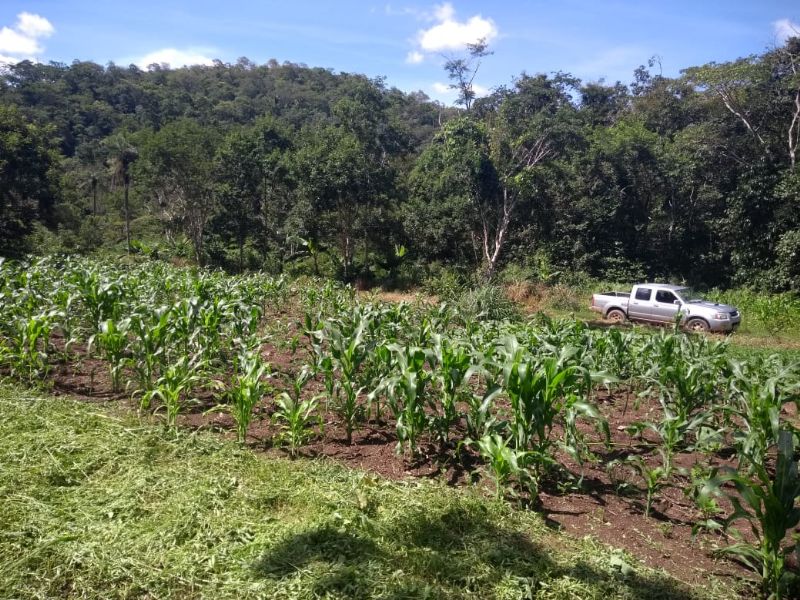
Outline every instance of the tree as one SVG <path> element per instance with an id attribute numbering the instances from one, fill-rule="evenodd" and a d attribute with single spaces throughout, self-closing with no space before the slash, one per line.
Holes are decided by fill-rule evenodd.
<path id="1" fill-rule="evenodd" d="M 192 242 L 196 261 L 200 266 L 204 264 L 204 244 L 205 228 L 215 209 L 215 199 L 211 175 L 213 171 L 213 159 L 217 142 L 216 132 L 189 119 L 180 119 L 170 123 L 154 134 L 143 146 L 143 172 L 153 193 L 157 196 L 159 203 L 169 207 Z"/>
<path id="2" fill-rule="evenodd" d="M 376 166 L 369 159 L 364 147 L 354 135 L 339 127 L 328 125 L 304 131 L 302 146 L 298 149 L 296 166 L 302 192 L 311 203 L 318 217 L 326 220 L 326 230 L 333 232 L 342 262 L 342 275 L 346 280 L 352 276 L 352 267 L 355 256 L 358 226 L 368 206 L 370 181 Z"/>
<path id="3" fill-rule="evenodd" d="M 462 105 L 469 111 L 476 96 L 473 83 L 481 64 L 481 59 L 492 54 L 488 49 L 488 45 L 484 37 L 475 42 L 467 45 L 467 57 L 451 57 L 446 60 L 444 67 L 449 79 L 453 82 L 448 86 L 459 93 L 455 104 Z"/>
<path id="4" fill-rule="evenodd" d="M 219 219 L 233 225 L 238 248 L 238 267 L 241 272 L 244 267 L 244 244 L 254 225 L 259 224 L 265 251 L 275 243 L 282 248 L 286 239 L 279 239 L 279 231 L 289 212 L 288 199 L 290 195 L 288 190 L 290 135 L 288 130 L 274 118 L 266 117 L 258 121 L 255 126 L 242 131 L 235 131 L 228 135 L 220 147 L 214 159 L 214 174 L 219 207 Z"/>
<path id="5" fill-rule="evenodd" d="M 16 107 L 0 105 L 0 255 L 15 256 L 26 251 L 21 239 L 31 231 L 31 227 L 36 220 L 40 220 L 52 225 L 52 210 L 59 196 L 58 179 L 61 157 L 53 142 L 53 130 L 49 127 L 42 127 L 28 121 Z"/>
<path id="6" fill-rule="evenodd" d="M 482 207 L 498 195 L 497 174 L 491 160 L 488 135 L 484 125 L 465 116 L 447 122 L 428 146 L 420 155 L 410 176 L 410 200 L 405 219 L 406 233 L 427 260 L 456 261 L 475 265 L 480 262 L 483 251 L 481 236 L 490 232 L 482 227 Z"/>
<path id="7" fill-rule="evenodd" d="M 119 133 L 105 139 L 103 144 L 108 154 L 106 163 L 110 171 L 112 183 L 123 185 L 124 197 L 123 201 L 124 223 L 127 252 L 132 253 L 130 229 L 130 218 L 129 195 L 131 180 L 131 167 L 140 155 L 137 150 L 123 133 Z"/>

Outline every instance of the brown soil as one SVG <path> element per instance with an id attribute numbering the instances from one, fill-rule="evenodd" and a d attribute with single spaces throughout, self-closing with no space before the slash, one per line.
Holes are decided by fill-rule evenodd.
<path id="1" fill-rule="evenodd" d="M 654 419 L 659 408 L 656 398 L 644 399 L 637 405 L 636 394 L 624 389 L 612 391 L 598 390 L 594 400 L 610 423 L 612 448 L 606 449 L 599 434 L 588 428 L 584 431 L 598 457 L 595 462 L 579 465 L 563 454 L 557 458 L 568 470 L 544 485 L 533 508 L 541 513 L 549 524 L 577 537 L 590 535 L 609 545 L 627 550 L 650 567 L 661 569 L 690 584 L 706 583 L 709 573 L 722 577 L 750 578 L 750 573 L 733 561 L 713 558 L 713 551 L 730 543 L 722 534 L 701 533 L 693 539 L 691 525 L 703 517 L 683 491 L 689 487 L 690 478 L 679 476 L 673 479 L 674 485 L 659 492 L 650 517 L 645 518 L 643 483 L 639 475 L 623 462 L 627 456 L 639 454 L 651 465 L 659 464 L 651 433 L 635 438 L 624 429 L 633 422 Z M 425 439 L 415 460 L 396 453 L 397 440 L 392 420 L 368 420 L 354 433 L 352 444 L 348 445 L 342 422 L 320 402 L 324 428 L 316 427 L 310 440 L 297 452 L 304 457 L 327 457 L 343 464 L 394 479 L 417 478 L 439 478 L 453 486 L 478 485 L 491 494 L 495 490 L 473 450 L 461 448 L 457 457 L 452 443 L 444 452 L 434 441 Z M 111 393 L 111 382 L 106 364 L 97 359 L 82 358 L 78 361 L 53 363 L 50 375 L 53 393 L 91 402 L 116 401 L 135 410 L 139 405 L 127 392 Z M 229 438 L 235 438 L 234 422 L 227 413 L 206 411 L 224 400 L 211 391 L 197 390 L 199 399 L 186 406 L 179 417 L 179 427 L 215 431 Z M 275 456 L 288 454 L 281 446 L 281 428 L 271 419 L 274 408 L 267 397 L 255 411 L 248 438 L 248 446 Z M 302 366 L 306 352 L 301 348 L 295 353 L 270 344 L 261 352 L 273 367 L 273 385 L 276 390 L 287 389 L 289 380 Z M 676 464 L 689 470 L 697 461 L 719 466 L 727 463 L 724 455 L 712 456 L 683 453 L 676 457 Z M 320 380 L 308 383 L 303 394 L 317 395 L 324 391 Z M 463 436 L 463 423 L 456 432 L 453 437 Z M 73 349 L 82 355 L 85 349 Z"/>

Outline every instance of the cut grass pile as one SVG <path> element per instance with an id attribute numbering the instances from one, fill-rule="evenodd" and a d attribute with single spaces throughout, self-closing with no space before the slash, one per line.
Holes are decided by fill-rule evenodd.
<path id="1" fill-rule="evenodd" d="M 489 500 L 476 490 L 454 490 L 435 482 L 391 482 L 322 461 L 266 458 L 209 433 L 173 435 L 118 410 L 63 399 L 43 398 L 0 385 L 0 597 L 5 598 L 599 598 L 731 598 L 737 595 L 730 584 L 709 579 L 707 588 L 689 588 L 662 574 L 638 566 L 630 557 L 589 540 L 576 541 L 547 528 L 539 515 Z"/>

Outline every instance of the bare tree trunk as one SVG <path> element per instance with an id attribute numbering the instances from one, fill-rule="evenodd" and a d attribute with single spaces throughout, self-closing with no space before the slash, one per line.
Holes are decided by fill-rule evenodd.
<path id="1" fill-rule="evenodd" d="M 791 170 L 795 170 L 796 160 L 796 153 L 798 146 L 800 143 L 800 89 L 798 89 L 795 95 L 794 102 L 795 107 L 793 117 L 788 130 L 788 142 L 790 165 Z"/>
<path id="2" fill-rule="evenodd" d="M 517 198 L 508 192 L 508 188 L 504 185 L 503 191 L 502 216 L 492 236 L 490 232 L 490 228 L 485 215 L 483 218 L 483 241 L 484 257 L 487 263 L 487 267 L 484 273 L 484 278 L 486 282 L 490 281 L 494 274 L 505 240 L 511 221 L 512 214 L 517 202 Z"/>
<path id="3" fill-rule="evenodd" d="M 751 124 L 748 118 L 744 114 L 744 112 L 736 107 L 733 99 L 729 93 L 722 87 L 717 87 L 716 90 L 726 108 L 743 123 L 746 128 L 756 139 L 762 147 L 766 148 L 765 140 L 762 137 Z"/>
<path id="4" fill-rule="evenodd" d="M 130 256 L 132 252 L 130 230 L 129 200 L 129 180 L 126 176 L 124 183 L 124 209 L 125 229 L 125 233 L 127 248 L 127 252 Z"/>
<path id="5" fill-rule="evenodd" d="M 93 201 L 93 214 L 97 216 L 97 192 L 98 182 L 96 177 L 92 176 L 91 182 Z"/>

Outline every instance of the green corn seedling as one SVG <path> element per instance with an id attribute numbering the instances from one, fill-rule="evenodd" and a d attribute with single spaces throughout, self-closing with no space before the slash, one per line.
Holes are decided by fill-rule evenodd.
<path id="1" fill-rule="evenodd" d="M 797 462 L 794 457 L 794 437 L 791 432 L 780 430 L 777 443 L 777 458 L 773 475 L 761 464 L 750 465 L 753 476 L 729 469 L 720 470 L 711 477 L 702 491 L 703 495 L 722 494 L 734 505 L 734 512 L 719 525 L 741 537 L 736 530 L 731 527 L 734 522 L 742 520 L 748 523 L 755 541 L 742 540 L 724 549 L 723 553 L 734 556 L 760 574 L 764 596 L 772 600 L 786 597 L 790 587 L 797 582 L 797 576 L 786 570 L 786 558 L 793 553 L 798 554 L 798 545 L 796 541 L 787 543 L 787 534 L 800 524 L 800 509 L 797 505 L 797 499 L 800 494 L 800 479 Z M 733 484 L 737 493 L 732 493 L 724 484 Z"/>
<path id="2" fill-rule="evenodd" d="M 102 351 L 103 357 L 109 364 L 113 392 L 119 392 L 121 388 L 121 378 L 126 362 L 126 350 L 128 342 L 128 336 L 129 320 L 116 321 L 109 319 L 100 324 L 100 331 L 90 337 L 88 345 L 90 353 L 93 346 L 97 346 Z"/>
<path id="3" fill-rule="evenodd" d="M 200 371 L 201 364 L 184 356 L 165 368 L 163 373 L 158 379 L 154 388 L 143 395 L 143 404 L 149 405 L 153 398 L 160 399 L 166 411 L 166 428 L 174 430 L 177 434 L 177 417 L 183 404 L 187 399 L 195 384 L 201 380 Z"/>
<path id="4" fill-rule="evenodd" d="M 388 404 L 396 419 L 396 430 L 398 438 L 398 452 L 402 452 L 407 445 L 412 455 L 416 455 L 418 448 L 418 440 L 428 425 L 428 416 L 425 411 L 425 388 L 431 376 L 425 369 L 426 356 L 422 348 L 393 345 L 391 349 L 394 357 L 397 373 L 386 380 L 383 385 L 387 395 Z"/>
<path id="5" fill-rule="evenodd" d="M 302 399 L 302 391 L 311 375 L 306 371 L 302 371 L 293 382 L 291 392 L 282 392 L 276 400 L 276 410 L 273 418 L 281 424 L 288 443 L 290 456 L 295 457 L 297 453 L 297 449 L 305 443 L 311 434 L 310 428 L 315 420 L 314 414 L 318 405 L 318 398 Z"/>
<path id="6" fill-rule="evenodd" d="M 257 352 L 244 351 L 238 361 L 237 370 L 230 388 L 226 393 L 229 401 L 228 409 L 236 423 L 238 439 L 240 443 L 245 443 L 248 428 L 252 419 L 254 407 L 269 390 L 269 386 L 264 379 L 265 375 L 269 373 L 269 365 L 262 360 Z"/>
<path id="7" fill-rule="evenodd" d="M 480 456 L 486 461 L 495 484 L 495 496 L 497 500 L 501 499 L 504 491 L 509 490 L 509 480 L 514 476 L 522 484 L 526 483 L 530 484 L 534 481 L 528 474 L 526 463 L 530 460 L 531 453 L 514 449 L 498 433 L 484 436 L 477 441 Z M 530 486 L 531 493 L 535 494 L 535 486 Z"/>
<path id="8" fill-rule="evenodd" d="M 433 347 L 427 354 L 432 373 L 432 383 L 437 386 L 441 396 L 441 406 L 433 406 L 435 413 L 432 425 L 438 436 L 444 444 L 448 441 L 450 429 L 460 416 L 457 407 L 457 403 L 463 395 L 464 388 L 474 371 L 472 367 L 472 356 L 468 348 L 453 342 L 439 334 L 432 335 Z"/>

